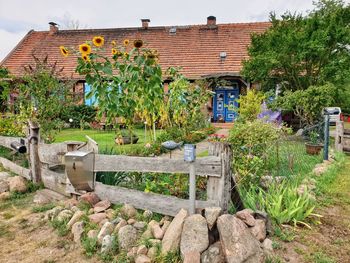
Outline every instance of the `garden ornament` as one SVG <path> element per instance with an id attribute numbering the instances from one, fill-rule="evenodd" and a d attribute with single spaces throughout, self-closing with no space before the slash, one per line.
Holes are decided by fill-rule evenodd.
<path id="1" fill-rule="evenodd" d="M 178 148 L 180 149 L 183 144 L 183 141 L 182 141 L 178 143 L 175 142 L 175 141 L 169 140 L 171 141 L 166 141 L 161 144 L 165 149 L 170 150 L 170 160 L 171 158 L 171 151 Z"/>

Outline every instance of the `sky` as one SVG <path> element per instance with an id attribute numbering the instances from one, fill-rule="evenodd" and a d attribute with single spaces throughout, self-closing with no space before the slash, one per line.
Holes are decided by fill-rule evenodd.
<path id="1" fill-rule="evenodd" d="M 217 23 L 268 21 L 269 13 L 273 11 L 279 15 L 287 11 L 306 13 L 313 8 L 312 0 L 175 0 L 171 1 L 163 0 L 130 0 L 126 1 L 114 0 L 4 0 L 0 0 L 0 61 L 6 56 L 25 35 L 30 30 L 48 30 L 48 22 L 57 22 L 63 30 L 70 23 L 79 24 L 79 28 L 104 28 L 127 27 L 137 27 L 141 25 L 140 18 L 147 18 L 151 19 L 150 26 L 173 25 L 206 24 L 206 17 L 212 15 L 217 17 Z"/>

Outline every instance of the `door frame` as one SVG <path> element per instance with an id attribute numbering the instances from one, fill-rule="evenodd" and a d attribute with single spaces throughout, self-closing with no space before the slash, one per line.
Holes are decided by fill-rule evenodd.
<path id="1" fill-rule="evenodd" d="M 237 113 L 233 112 L 227 112 L 230 110 L 226 107 L 229 102 L 228 93 L 234 91 L 238 96 L 235 100 L 234 105 L 239 108 L 238 102 L 236 102 L 236 99 L 238 99 L 240 95 L 240 89 L 238 83 L 235 83 L 231 86 L 217 86 L 214 90 L 215 94 L 213 98 L 213 121 L 218 123 L 219 119 L 218 113 L 219 115 L 220 113 L 223 117 L 223 122 L 232 122 L 236 119 L 237 115 Z M 221 94 L 224 96 L 223 101 L 224 105 L 223 106 L 223 110 L 218 109 L 218 101 L 217 97 Z M 227 116 L 229 114 L 234 114 L 234 115 L 233 119 L 228 119 Z"/>

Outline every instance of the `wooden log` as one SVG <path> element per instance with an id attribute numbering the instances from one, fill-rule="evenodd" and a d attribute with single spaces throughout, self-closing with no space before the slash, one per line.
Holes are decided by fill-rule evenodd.
<path id="1" fill-rule="evenodd" d="M 207 185 L 207 196 L 208 200 L 215 200 L 220 206 L 224 212 L 227 212 L 229 207 L 229 203 L 231 200 L 238 210 L 242 209 L 243 205 L 236 185 L 234 177 L 232 175 L 232 171 L 231 167 L 232 161 L 232 151 L 230 145 L 226 143 L 221 143 L 211 143 L 209 146 L 208 155 L 221 156 L 222 166 L 222 176 L 219 178 L 209 177 Z"/>
<path id="2" fill-rule="evenodd" d="M 29 121 L 29 137 L 28 141 L 29 145 L 29 150 L 30 168 L 32 177 L 32 181 L 35 183 L 40 183 L 41 181 L 41 163 L 39 157 L 39 148 L 40 134 L 39 130 L 40 130 L 39 126 L 36 122 Z"/>
<path id="3" fill-rule="evenodd" d="M 138 172 L 145 172 L 168 173 L 184 173 L 189 174 L 190 164 L 181 159 L 172 159 L 156 157 L 139 157 L 116 155 L 105 155 L 97 154 L 95 157 L 95 172 L 102 171 L 115 171 Z M 221 176 L 221 162 L 220 157 L 209 156 L 209 157 L 198 158 L 195 163 L 196 175 L 219 177 Z"/>
<path id="4" fill-rule="evenodd" d="M 110 200 L 113 204 L 122 204 L 126 203 L 130 204 L 139 209 L 150 210 L 154 212 L 162 214 L 171 216 L 175 216 L 181 208 L 188 209 L 189 205 L 189 200 L 181 199 L 176 197 L 163 195 L 152 193 L 147 193 L 131 189 L 121 187 L 105 185 L 96 181 L 95 188 L 95 193 L 102 199 L 106 199 Z M 203 208 L 211 206 L 217 206 L 217 204 L 214 200 L 206 201 L 202 201 L 196 200 L 196 208 Z"/>
<path id="5" fill-rule="evenodd" d="M 89 151 L 91 151 L 95 153 L 96 154 L 98 154 L 99 150 L 98 145 L 98 143 L 87 135 L 85 136 L 87 140 L 86 150 Z"/>
<path id="6" fill-rule="evenodd" d="M 70 196 L 70 193 L 66 191 L 66 187 L 67 181 L 65 173 L 58 173 L 42 166 L 41 171 L 42 177 L 42 181 L 45 187 L 58 193 L 62 194 L 66 196 Z"/>
<path id="7" fill-rule="evenodd" d="M 5 158 L 1 157 L 0 158 L 0 164 L 6 169 L 16 174 L 26 178 L 26 179 L 31 180 L 30 169 L 28 169 L 18 165 L 11 161 Z"/>
<path id="8" fill-rule="evenodd" d="M 344 127 L 344 123 L 342 121 L 338 121 L 337 123 L 336 121 L 336 130 L 335 143 L 335 147 L 336 151 L 342 152 L 343 150 L 343 145 Z"/>

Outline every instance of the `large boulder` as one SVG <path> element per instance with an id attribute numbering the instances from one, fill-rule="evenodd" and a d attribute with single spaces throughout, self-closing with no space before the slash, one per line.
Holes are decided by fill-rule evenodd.
<path id="1" fill-rule="evenodd" d="M 263 242 L 266 237 L 266 228 L 265 221 L 260 219 L 257 219 L 255 224 L 250 230 L 253 235 L 257 239 L 261 242 Z"/>
<path id="2" fill-rule="evenodd" d="M 207 207 L 209 208 L 205 208 L 205 217 L 207 221 L 209 229 L 211 230 L 215 224 L 217 219 L 221 213 L 222 209 L 219 207 Z"/>
<path id="3" fill-rule="evenodd" d="M 185 220 L 181 236 L 180 249 L 182 256 L 183 256 L 188 252 L 192 251 L 196 251 L 200 253 L 204 251 L 208 248 L 209 244 L 209 239 L 207 223 L 206 219 L 202 216 L 198 214 L 189 216 Z"/>
<path id="4" fill-rule="evenodd" d="M 184 254 L 183 258 L 184 257 L 183 263 L 200 263 L 200 253 L 197 251 L 188 251 Z"/>
<path id="5" fill-rule="evenodd" d="M 135 246 L 136 243 L 138 239 L 138 234 L 137 229 L 130 225 L 126 225 L 126 226 L 121 227 L 118 232 L 118 235 L 119 245 L 121 249 L 128 250 L 134 246 Z"/>
<path id="6" fill-rule="evenodd" d="M 217 225 L 220 235 L 220 239 L 225 257 L 227 263 L 260 263 L 264 262 L 264 257 L 263 252 L 260 246 L 260 242 L 253 236 L 246 225 L 239 219 L 232 215 L 226 214 L 219 217 L 217 221 Z"/>
<path id="7" fill-rule="evenodd" d="M 177 251 L 179 247 L 182 230 L 185 219 L 188 215 L 188 214 L 187 210 L 181 209 L 170 224 L 167 230 L 164 235 L 163 239 L 162 240 L 162 254 L 166 254 L 171 251 Z"/>
<path id="8" fill-rule="evenodd" d="M 207 250 L 202 253 L 201 258 L 201 262 L 204 263 L 225 263 L 225 257 L 223 253 L 221 243 L 219 242 L 215 242 L 217 243 L 212 244 Z"/>
<path id="9" fill-rule="evenodd" d="M 27 191 L 27 180 L 24 178 L 20 176 L 16 176 L 12 177 L 8 177 L 9 189 L 11 192 L 14 191 L 23 193 Z"/>
<path id="10" fill-rule="evenodd" d="M 82 235 L 84 232 L 84 222 L 82 221 L 78 222 L 75 222 L 77 223 L 73 224 L 72 228 L 71 232 L 72 230 L 73 237 L 75 242 L 80 245 L 81 243 L 81 239 Z"/>
<path id="11" fill-rule="evenodd" d="M 3 193 L 9 191 L 9 183 L 5 180 L 0 180 L 0 193 Z"/>

